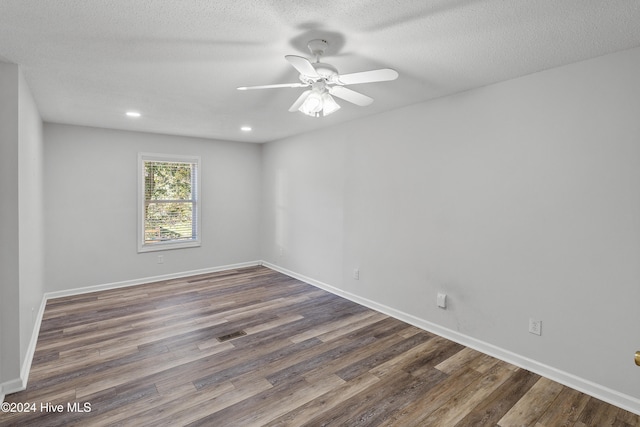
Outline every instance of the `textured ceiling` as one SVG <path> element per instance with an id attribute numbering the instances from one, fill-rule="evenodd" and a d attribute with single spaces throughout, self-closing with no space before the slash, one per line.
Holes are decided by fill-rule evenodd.
<path id="1" fill-rule="evenodd" d="M 45 121 L 242 141 L 265 142 L 516 77 L 640 45 L 640 3 L 636 0 L 326 0 L 315 2 L 284 0 L 0 0 L 0 59 L 19 64 Z M 398 70 L 400 77 L 394 81 L 350 86 L 376 100 L 368 107 L 360 107 L 338 100 L 343 109 L 323 119 L 286 111 L 303 90 L 291 88 L 238 92 L 236 86 L 297 82 L 297 73 L 283 57 L 292 54 L 310 57 L 306 44 L 313 38 L 324 38 L 331 44 L 323 61 L 333 64 L 342 74 L 388 67 Z M 139 110 L 144 116 L 135 120 L 124 116 L 126 110 Z M 241 125 L 253 126 L 252 133 L 241 132 Z"/>

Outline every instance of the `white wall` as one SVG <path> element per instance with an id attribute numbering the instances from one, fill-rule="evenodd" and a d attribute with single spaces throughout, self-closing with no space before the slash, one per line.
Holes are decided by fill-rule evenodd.
<path id="1" fill-rule="evenodd" d="M 47 292 L 52 292 L 197 270 L 260 259 L 257 242 L 260 200 L 261 145 L 152 134 L 120 131 L 46 123 L 44 128 L 45 148 L 45 197 L 46 253 L 45 268 Z M 137 253 L 137 152 L 201 155 L 202 247 L 160 252 Z M 157 254 L 163 254 L 164 264 L 157 264 Z"/>
<path id="2" fill-rule="evenodd" d="M 17 65 L 0 62 L 0 193 L 3 199 L 0 208 L 0 395 L 20 389 L 26 381 L 31 357 L 28 351 L 32 339 L 37 332 L 35 318 L 43 297 L 44 238 L 42 200 L 42 163 L 43 157 L 42 122 L 29 89 Z"/>
<path id="3" fill-rule="evenodd" d="M 634 351 L 640 349 L 640 310 L 640 192 L 640 48 L 586 61 L 341 125 L 331 129 L 267 144 L 263 152 L 264 204 L 262 254 L 266 261 L 337 288 L 359 299 L 364 299 L 484 345 L 521 362 L 532 359 L 531 365 L 640 413 L 640 369 L 633 364 Z M 542 337 L 527 333 L 529 317 L 543 320 Z M 447 292 L 450 304 L 446 311 L 435 307 L 436 292 Z M 352 279 L 352 269 L 360 268 L 360 280 Z"/>
<path id="4" fill-rule="evenodd" d="M 325 133 L 313 133 L 297 139 L 266 144 L 263 154 L 263 164 L 266 168 L 263 178 L 264 213 L 262 217 L 262 256 L 269 261 L 282 266 L 288 266 L 317 280 L 333 284 L 341 284 L 342 277 L 344 221 L 345 167 L 344 145 L 335 141 L 325 139 Z"/>
<path id="5" fill-rule="evenodd" d="M 36 316 L 41 304 L 44 291 L 44 229 L 43 192 L 43 152 L 42 121 L 31 93 L 21 73 L 19 79 L 19 172 L 18 176 L 19 192 L 19 224 L 20 244 L 19 249 L 20 299 L 20 360 L 24 363 L 29 345 L 34 331 Z"/>

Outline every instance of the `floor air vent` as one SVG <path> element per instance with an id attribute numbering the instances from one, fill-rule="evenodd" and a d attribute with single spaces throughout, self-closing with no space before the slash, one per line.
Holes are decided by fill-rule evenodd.
<path id="1" fill-rule="evenodd" d="M 221 342 L 227 341 L 236 338 L 246 335 L 245 331 L 240 330 L 229 334 L 218 337 L 217 340 Z"/>

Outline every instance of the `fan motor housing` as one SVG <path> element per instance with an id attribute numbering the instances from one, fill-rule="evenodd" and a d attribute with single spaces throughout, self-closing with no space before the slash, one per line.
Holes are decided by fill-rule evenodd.
<path id="1" fill-rule="evenodd" d="M 338 73 L 337 69 L 333 66 L 329 64 L 317 62 L 318 63 L 312 63 L 312 65 L 318 74 L 325 78 L 329 78 L 330 77 L 338 74 Z"/>

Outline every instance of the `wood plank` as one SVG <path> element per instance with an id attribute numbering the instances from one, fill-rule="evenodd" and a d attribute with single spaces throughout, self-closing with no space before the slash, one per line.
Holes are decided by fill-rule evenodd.
<path id="1" fill-rule="evenodd" d="M 577 421 L 588 426 L 623 426 L 627 423 L 618 419 L 618 416 L 623 417 L 623 410 L 614 406 L 608 404 L 598 399 L 590 397 L 587 402 L 584 409 L 580 414 Z"/>
<path id="2" fill-rule="evenodd" d="M 423 420 L 428 417 L 435 411 L 458 394 L 463 392 L 470 384 L 482 376 L 475 371 L 467 369 L 463 369 L 449 376 L 420 397 L 418 397 L 400 410 L 390 413 L 380 426 L 408 426 L 413 425 L 417 426 L 424 425 Z"/>
<path id="3" fill-rule="evenodd" d="M 522 396 L 528 392 L 531 388 L 541 377 L 523 369 L 518 369 L 517 371 L 495 390 L 495 391 L 485 398 L 462 419 L 454 426 L 459 427 L 468 427 L 495 426 L 498 422 L 515 404 Z M 550 427 L 554 425 L 550 423 Z"/>
<path id="4" fill-rule="evenodd" d="M 226 423 L 222 419 L 223 425 L 231 425 L 231 422 L 248 427 L 252 426 L 259 427 L 311 401 L 344 384 L 344 381 L 335 375 L 331 375 L 311 382 L 305 378 L 301 388 L 294 387 L 292 382 L 273 389 L 273 393 L 279 395 L 270 401 L 266 400 L 256 404 L 249 401 L 245 411 L 238 411 L 237 408 L 229 408 L 230 422 Z M 211 417 L 217 423 L 221 421 L 218 415 Z M 255 396 L 254 400 L 259 400 L 263 396 Z"/>
<path id="5" fill-rule="evenodd" d="M 514 367 L 503 362 L 499 362 L 487 374 L 480 377 L 459 393 L 454 396 L 432 413 L 426 418 L 419 423 L 422 425 L 437 425 L 435 424 L 454 426 L 492 394 L 498 388 L 514 374 Z"/>
<path id="6" fill-rule="evenodd" d="M 375 312 L 364 312 L 356 313 L 350 316 L 345 316 L 335 321 L 322 324 L 291 337 L 290 340 L 295 343 L 301 342 L 311 338 L 317 337 L 328 333 L 355 322 L 371 317 Z"/>
<path id="7" fill-rule="evenodd" d="M 537 423 L 542 427 L 569 427 L 574 425 L 587 404 L 590 398 L 589 396 L 575 390 L 567 388 L 563 388 L 551 406 L 540 418 Z"/>
<path id="8" fill-rule="evenodd" d="M 436 366 L 436 368 L 448 374 L 449 374 L 463 368 L 476 370 L 481 373 L 485 373 L 495 365 L 499 360 L 479 352 L 470 348 L 466 347 L 451 357 L 448 358 Z"/>
<path id="9" fill-rule="evenodd" d="M 403 390 L 416 379 L 409 374 L 400 372 L 395 375 L 390 375 L 373 384 L 368 388 L 348 399 L 346 399 L 331 411 L 323 413 L 307 422 L 308 425 L 316 425 L 355 426 L 367 426 L 370 418 L 376 415 L 377 408 L 384 404 L 385 400 L 388 399 L 390 390 Z"/>
<path id="10" fill-rule="evenodd" d="M 295 408 L 267 423 L 265 426 L 290 426 L 295 427 L 307 424 L 312 420 L 317 419 L 331 412 L 335 412 L 335 408 L 343 402 L 371 387 L 374 384 L 381 379 L 367 372 L 360 376 L 348 381 L 343 381 L 342 385 L 337 387 L 321 396 Z"/>
<path id="11" fill-rule="evenodd" d="M 563 386 L 546 378 L 540 378 L 527 394 L 524 395 L 503 418 L 499 420 L 498 425 L 502 427 L 517 425 L 534 425 L 539 418 L 544 414 L 563 389 Z"/>

